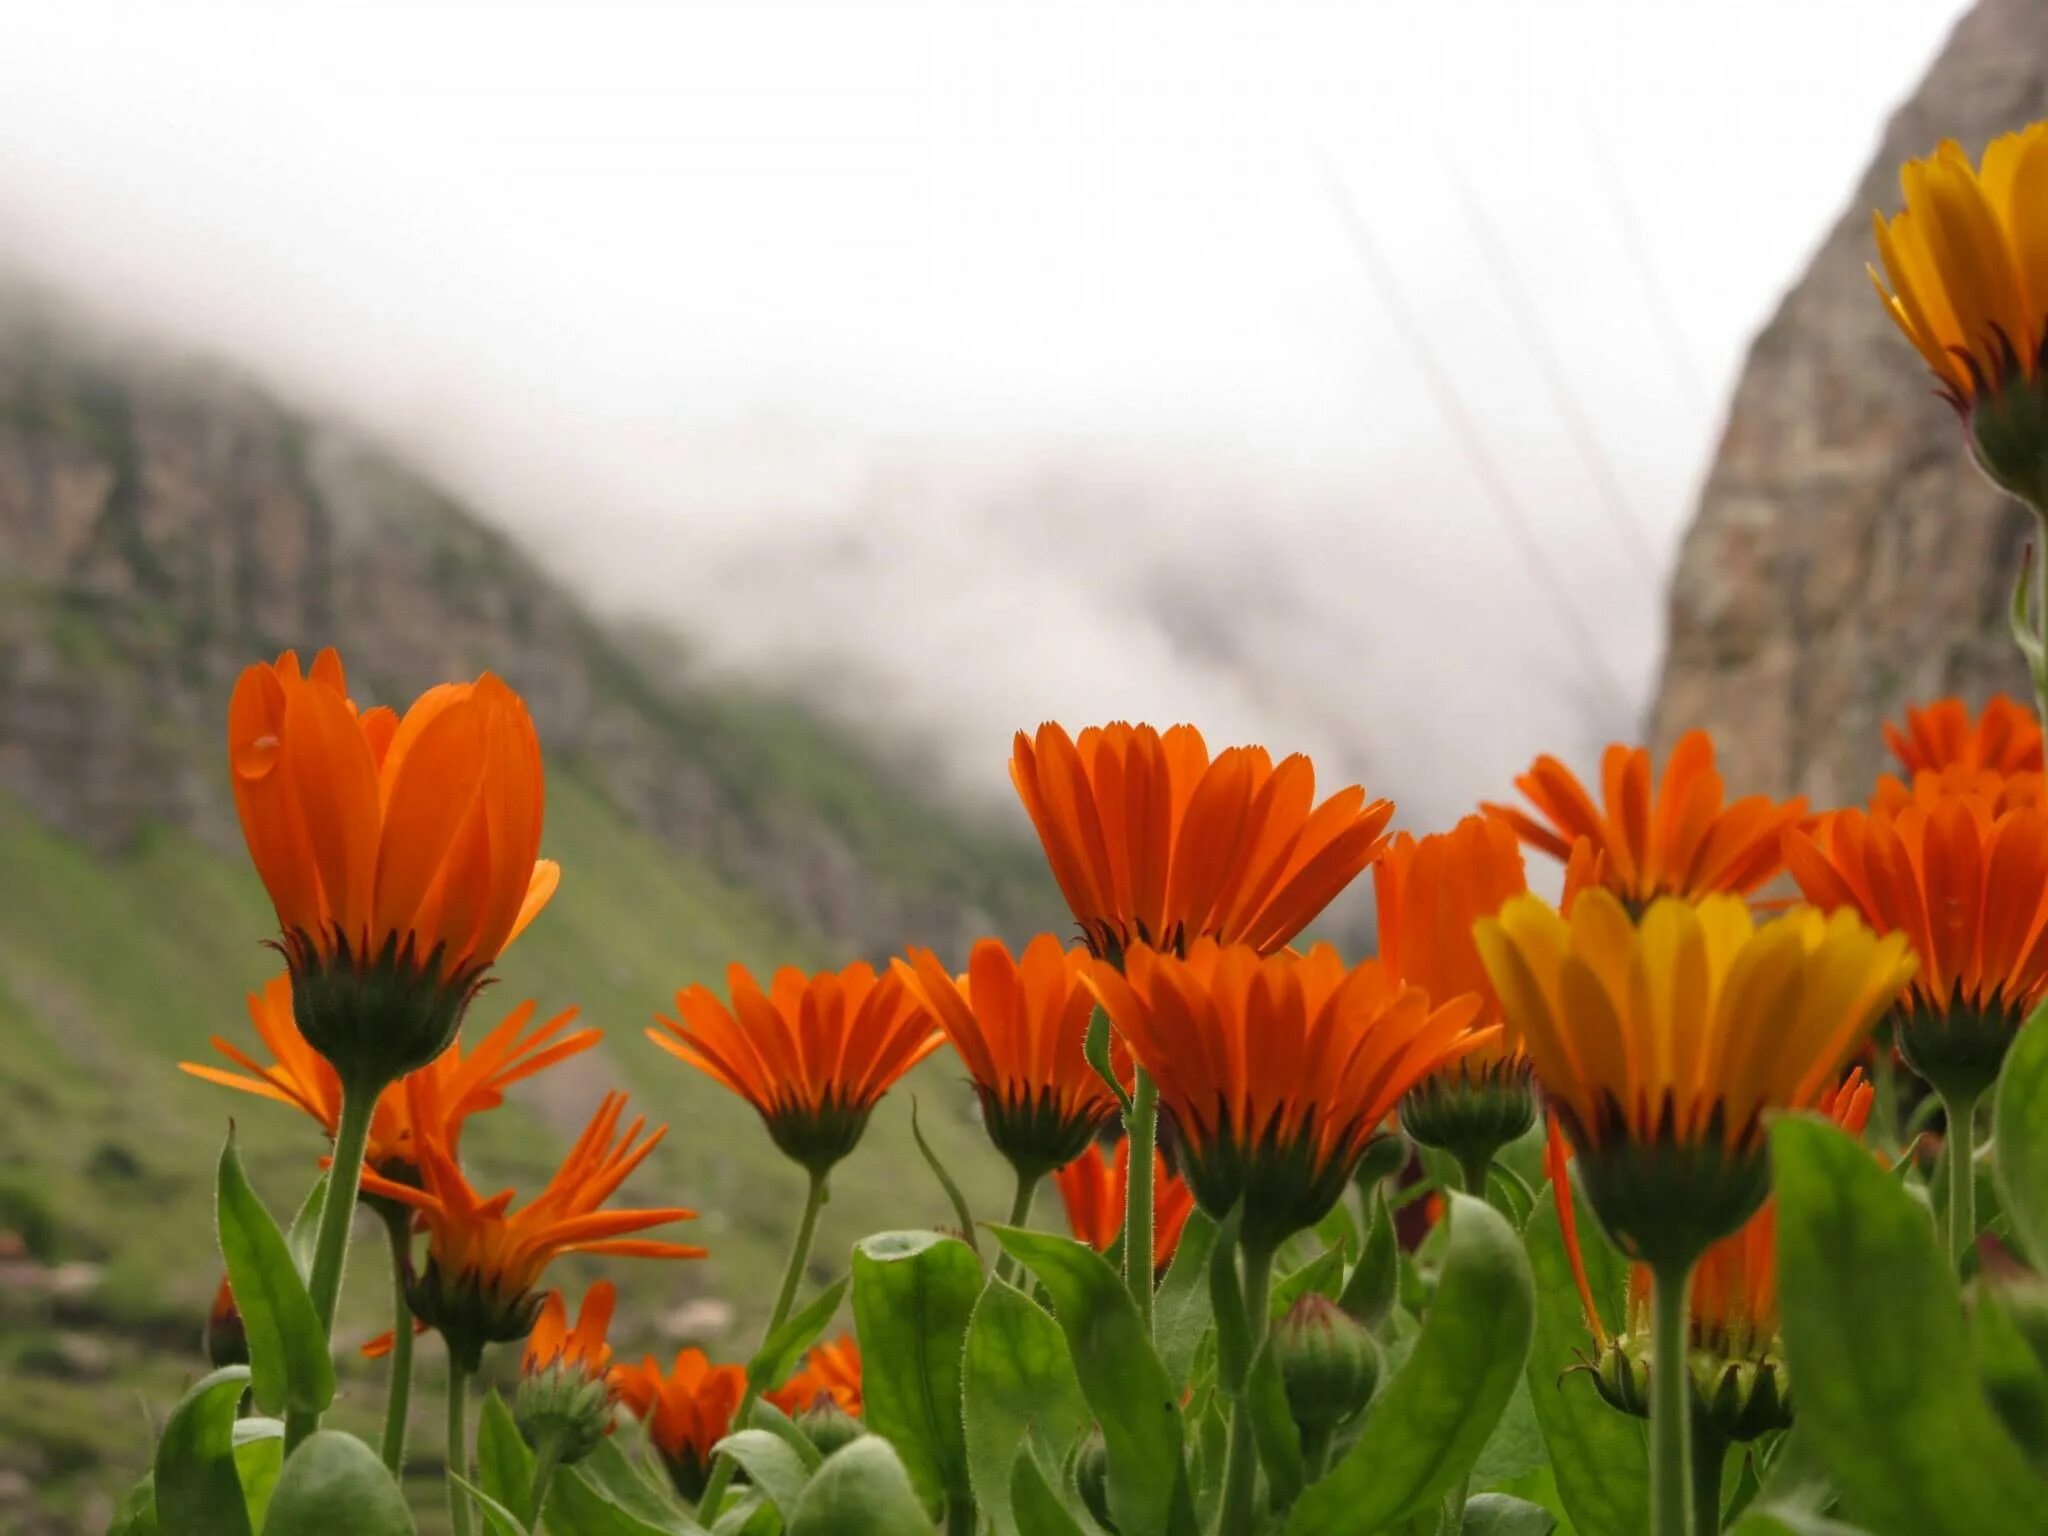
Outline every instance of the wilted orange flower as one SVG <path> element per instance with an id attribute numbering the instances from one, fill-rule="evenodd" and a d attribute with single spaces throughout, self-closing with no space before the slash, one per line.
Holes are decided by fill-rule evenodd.
<path id="1" fill-rule="evenodd" d="M 1992 140 L 1978 169 L 1954 140 L 1943 140 L 1933 156 L 1909 161 L 1900 170 L 1905 209 L 1889 220 L 1873 212 L 1874 233 L 1890 291 L 1872 268 L 1870 277 L 1891 316 L 1940 382 L 1941 392 L 1960 411 L 2014 383 L 2039 376 L 2048 342 L 2048 124 L 2039 123 Z"/>
<path id="2" fill-rule="evenodd" d="M 1973 722 L 1962 699 L 1950 697 L 1919 707 L 1908 707 L 1903 727 L 1888 721 L 1882 726 L 1887 745 L 1909 777 L 1956 767 L 2007 775 L 2043 772 L 2043 731 L 2032 709 L 2007 696 L 1998 694 L 1987 701 L 1980 716 Z"/>
<path id="3" fill-rule="evenodd" d="M 609 1366 L 612 1352 L 605 1336 L 615 1308 L 615 1289 L 610 1281 L 599 1281 L 590 1287 L 581 1306 L 573 1330 L 569 1326 L 563 1293 L 557 1289 L 547 1291 L 524 1352 L 521 1373 L 531 1376 L 557 1370 L 591 1380 L 603 1377 Z"/>
<path id="4" fill-rule="evenodd" d="M 696 1212 L 683 1208 L 599 1209 L 666 1134 L 666 1126 L 643 1136 L 644 1120 L 637 1119 L 621 1134 L 617 1131 L 627 1096 L 610 1093 L 542 1192 L 519 1209 L 512 1209 L 513 1189 L 480 1198 L 440 1138 L 429 1134 L 418 1142 L 420 1187 L 414 1188 L 365 1170 L 363 1189 L 415 1209 L 429 1236 L 427 1273 L 411 1288 L 414 1315 L 440 1330 L 469 1370 L 474 1370 L 484 1343 L 525 1337 L 542 1302 L 532 1293 L 548 1263 L 564 1253 L 581 1252 L 637 1257 L 691 1259 L 705 1256 L 704 1248 L 625 1235 L 670 1222 L 694 1219 Z M 419 1086 L 413 1083 L 415 1124 L 425 1124 Z"/>
<path id="5" fill-rule="evenodd" d="M 859 963 L 809 976 L 788 966 L 776 972 L 769 991 L 763 992 L 745 967 L 734 965 L 727 972 L 730 1008 L 700 984 L 676 993 L 677 1019 L 656 1015 L 660 1027 L 646 1031 L 653 1042 L 745 1098 L 761 1115 L 778 1148 L 807 1169 L 820 1176 L 856 1146 L 877 1100 L 907 1071 L 945 1041 L 897 974 Z"/>
<path id="6" fill-rule="evenodd" d="M 1545 820 L 1511 807 L 1487 804 L 1486 811 L 1505 820 L 1526 843 L 1567 862 L 1581 838 L 1589 842 L 1595 863 L 1589 875 L 1638 909 L 1662 894 L 1692 897 L 1721 892 L 1748 896 L 1781 871 L 1783 833 L 1801 822 L 1807 807 L 1803 797 L 1779 803 L 1758 795 L 1724 805 L 1724 782 L 1715 768 L 1713 743 L 1705 732 L 1692 730 L 1679 739 L 1653 792 L 1650 753 L 1620 744 L 1609 745 L 1602 759 L 1602 806 L 1597 806 L 1575 776 L 1557 758 L 1542 756 L 1515 782 Z"/>
<path id="7" fill-rule="evenodd" d="M 702 1349 L 680 1350 L 665 1375 L 651 1355 L 637 1365 L 614 1366 L 612 1378 L 621 1400 L 648 1429 L 648 1433 L 683 1498 L 693 1502 L 702 1495 L 716 1443 L 732 1431 L 734 1417 L 746 1391 L 746 1371 L 739 1365 L 712 1365 Z"/>
<path id="8" fill-rule="evenodd" d="M 603 1034 L 594 1028 L 563 1034 L 579 1012 L 570 1008 L 529 1029 L 536 1007 L 530 999 L 518 1005 L 469 1052 L 458 1039 L 430 1064 L 385 1088 L 375 1104 L 365 1155 L 365 1164 L 389 1177 L 403 1178 L 415 1162 L 411 1080 L 422 1079 L 421 1102 L 452 1154 L 458 1152 L 461 1129 L 468 1116 L 499 1106 L 506 1088 L 598 1043 Z M 246 999 L 250 1019 L 271 1060 L 268 1066 L 221 1036 L 210 1037 L 215 1051 L 245 1070 L 241 1074 L 198 1063 L 180 1062 L 181 1070 L 195 1077 L 296 1107 L 321 1125 L 331 1138 L 336 1132 L 342 1087 L 336 1069 L 304 1040 L 293 1019 L 290 977 L 281 974 Z"/>
<path id="9" fill-rule="evenodd" d="M 1124 972 L 1098 961 L 1085 978 L 1140 1064 L 1152 1075 L 1176 1135 L 1177 1158 L 1199 1204 L 1219 1220 L 1243 1199 L 1244 1241 L 1266 1248 L 1320 1219 L 1341 1194 L 1361 1153 L 1408 1089 L 1430 1072 L 1487 1043 L 1491 1036 L 1468 1029 L 1479 1003 L 1468 995 L 1434 1007 L 1420 989 L 1401 986 L 1383 964 L 1370 960 L 1348 971 L 1331 945 L 1263 957 L 1245 944 L 1225 947 L 1205 938 L 1184 959 L 1139 947 L 1127 952 Z"/>
<path id="10" fill-rule="evenodd" d="M 1378 855 L 1394 807 L 1353 785 L 1315 805 L 1313 767 L 1299 753 L 1274 764 L 1263 747 L 1231 747 L 1211 758 L 1199 731 L 1184 724 L 1162 732 L 1148 725 L 1115 724 L 1084 729 L 1076 743 L 1055 723 L 1015 738 L 1012 779 L 1033 822 L 1059 886 L 1095 955 L 1114 960 L 1134 944 L 1181 951 L 1202 936 L 1270 951 L 1286 945 Z"/>
<path id="11" fill-rule="evenodd" d="M 1119 1138 L 1113 1158 L 1096 1142 L 1054 1174 L 1073 1236 L 1097 1251 L 1108 1254 L 1121 1235 L 1126 1210 L 1130 1153 L 1128 1140 Z M 1183 1181 L 1170 1171 L 1163 1156 L 1155 1152 L 1153 1191 L 1154 1214 L 1153 1265 L 1155 1274 L 1165 1269 L 1173 1257 L 1194 1204 L 1194 1196 Z"/>
<path id="12" fill-rule="evenodd" d="M 810 1407 L 820 1396 L 828 1399 L 842 1411 L 858 1419 L 862 1412 L 862 1357 L 855 1337 L 844 1333 L 838 1339 L 821 1342 L 807 1353 L 804 1365 L 781 1386 L 765 1394 L 768 1401 L 792 1417 Z"/>
<path id="13" fill-rule="evenodd" d="M 983 939 L 970 952 L 968 976 L 955 980 L 930 950 L 910 949 L 910 963 L 896 962 L 906 986 L 944 1031 L 975 1081 L 990 1139 L 1023 1177 L 1036 1177 L 1073 1159 L 1101 1126 L 1117 1114 L 1120 1104 L 1083 1054 L 1095 998 L 1079 980 L 1089 958 L 1043 934 L 1028 944 L 1019 962 L 999 940 Z"/>

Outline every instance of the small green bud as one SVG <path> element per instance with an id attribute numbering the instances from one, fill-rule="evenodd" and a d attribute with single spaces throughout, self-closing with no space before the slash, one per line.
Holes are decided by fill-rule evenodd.
<path id="1" fill-rule="evenodd" d="M 1380 1374 L 1379 1350 L 1369 1331 L 1325 1296 L 1312 1292 L 1300 1296 L 1273 1331 L 1271 1343 L 1292 1415 L 1303 1429 L 1330 1429 L 1363 1409 L 1371 1398 Z"/>
<path id="2" fill-rule="evenodd" d="M 559 1461 L 566 1465 L 583 1459 L 597 1448 L 611 1428 L 614 1393 L 604 1376 L 593 1377 L 574 1364 L 552 1367 L 523 1376 L 515 1399 L 514 1419 L 523 1439 L 534 1448 L 553 1443 L 559 1446 Z"/>
<path id="3" fill-rule="evenodd" d="M 794 1422 L 823 1456 L 829 1456 L 846 1445 L 868 1433 L 861 1421 L 845 1411 L 829 1393 L 819 1392 L 810 1405 L 796 1414 Z"/>
<path id="4" fill-rule="evenodd" d="M 1074 1468 L 1077 1488 L 1085 1507 L 1104 1530 L 1115 1534 L 1119 1529 L 1111 1518 L 1108 1488 L 1108 1462 L 1105 1439 L 1098 1427 L 1082 1443 L 1077 1454 Z"/>
<path id="5" fill-rule="evenodd" d="M 1725 1360 L 1699 1351 L 1690 1364 L 1702 1411 L 1727 1440 L 1744 1445 L 1770 1432 L 1787 1429 L 1792 1425 L 1792 1403 L 1784 1361 L 1772 1352 L 1755 1359 Z"/>

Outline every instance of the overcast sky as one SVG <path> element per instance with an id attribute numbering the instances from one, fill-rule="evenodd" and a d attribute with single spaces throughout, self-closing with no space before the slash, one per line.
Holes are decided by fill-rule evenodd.
<path id="1" fill-rule="evenodd" d="M 1404 800 L 1410 824 L 1443 822 L 1547 748 L 1589 763 L 1603 735 L 1632 733 L 1658 664 L 1664 577 L 1744 346 L 1840 207 L 1878 135 L 1962 9 L 1950 0 L 1263 4 L 426 4 L 40 5 L 11 9 L 0 54 L 0 250 L 119 314 L 239 361 L 305 404 L 343 411 L 424 464 L 604 604 L 680 628 L 709 667 L 795 683 L 966 790 L 1001 797 L 1008 731 L 1041 718 L 1192 717 L 1220 738 L 1307 747 Z"/>

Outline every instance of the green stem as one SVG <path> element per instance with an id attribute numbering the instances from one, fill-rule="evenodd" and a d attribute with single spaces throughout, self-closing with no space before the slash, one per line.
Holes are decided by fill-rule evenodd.
<path id="1" fill-rule="evenodd" d="M 790 1314 L 813 1243 L 820 1213 L 828 1198 L 827 1175 L 813 1170 L 800 1223 L 790 1251 L 778 1297 L 762 1337 L 763 1345 L 782 1325 Z M 699 1522 L 709 1527 L 715 1520 L 721 1501 L 735 1471 L 731 1457 L 723 1455 L 716 1458 L 696 1511 Z M 739 1407 L 731 1421 L 734 1431 L 745 1427 L 759 1391 L 750 1379 Z"/>
<path id="2" fill-rule="evenodd" d="M 1870 1122 L 1876 1128 L 1878 1145 L 1888 1162 L 1896 1161 L 1901 1149 L 1897 1067 L 1894 1058 L 1894 1046 L 1890 1030 L 1886 1029 L 1880 1036 L 1875 1047 L 1872 1078 L 1874 1099 Z"/>
<path id="3" fill-rule="evenodd" d="M 976 1536 L 977 1525 L 975 1501 L 970 1498 L 959 1500 L 948 1500 L 946 1507 L 946 1536 Z"/>
<path id="4" fill-rule="evenodd" d="M 1150 1074 L 1141 1067 L 1136 1069 L 1131 1107 L 1125 1118 L 1129 1151 L 1124 1238 L 1125 1278 L 1149 1337 L 1152 1324 L 1154 1303 L 1153 1266 L 1154 1240 L 1154 1157 L 1157 1133 L 1157 1087 Z"/>
<path id="5" fill-rule="evenodd" d="M 1302 1438 L 1305 1472 L 1305 1485 L 1312 1486 L 1327 1473 L 1334 1436 L 1332 1426 L 1319 1426 L 1303 1430 Z"/>
<path id="6" fill-rule="evenodd" d="M 470 1536 L 470 1497 L 453 1479 L 458 1475 L 470 1481 L 466 1419 L 466 1398 L 468 1374 L 451 1355 L 447 1391 L 446 1463 L 450 1476 L 447 1487 L 451 1529 L 455 1536 Z"/>
<path id="7" fill-rule="evenodd" d="M 1687 1298 L 1692 1264 L 1664 1264 L 1653 1271 L 1652 1298 L 1653 1308 L 1651 1410 L 1653 1536 L 1688 1536 L 1693 1480 L 1689 1451 L 1691 1416 L 1687 1361 Z"/>
<path id="8" fill-rule="evenodd" d="M 561 1461 L 565 1437 L 561 1431 L 555 1431 L 548 1434 L 537 1449 L 530 1504 L 534 1513 L 529 1528 L 530 1533 L 540 1533 L 547 1495 L 554 1474 Z"/>
<path id="9" fill-rule="evenodd" d="M 1251 1536 L 1255 1529 L 1257 1453 L 1250 1411 L 1248 1385 L 1241 1385 L 1232 1400 L 1227 1448 L 1226 1472 L 1219 1529 L 1220 1536 Z M 1274 1251 L 1270 1248 L 1258 1248 L 1246 1244 L 1241 1249 L 1244 1271 L 1243 1286 L 1247 1331 L 1247 1363 L 1254 1362 L 1266 1338 Z"/>
<path id="10" fill-rule="evenodd" d="M 1006 1225 L 1014 1228 L 1023 1228 L 1028 1224 L 1036 1193 L 1043 1174 L 1030 1173 L 1020 1168 L 1017 1172 L 1016 1188 Z M 1013 1280 L 1018 1267 L 1005 1250 L 999 1254 L 995 1273 L 997 1279 L 1007 1281 Z"/>
<path id="11" fill-rule="evenodd" d="M 1457 1156 L 1464 1193 L 1483 1202 L 1486 1198 L 1487 1182 L 1497 1148 L 1490 1148 L 1482 1152 L 1467 1150 Z M 1463 1530 L 1467 1505 L 1470 1497 L 1470 1474 L 1457 1481 L 1446 1494 L 1440 1528 L 1449 1536 L 1457 1536 Z"/>
<path id="12" fill-rule="evenodd" d="M 1487 1197 L 1487 1187 L 1488 1175 L 1494 1160 L 1494 1149 L 1489 1148 L 1483 1154 L 1469 1153 L 1459 1154 L 1458 1159 L 1464 1192 L 1472 1197 L 1484 1201 Z"/>
<path id="13" fill-rule="evenodd" d="M 1716 1536 L 1721 1528 L 1721 1495 L 1724 1467 L 1729 1441 L 1702 1411 L 1693 1414 L 1691 1456 L 1693 1512 L 1695 1536 Z"/>
<path id="14" fill-rule="evenodd" d="M 353 1084 L 343 1079 L 332 1163 L 317 1233 L 309 1287 L 318 1323 L 329 1340 L 339 1295 L 359 1189 L 363 1157 L 373 1111 L 383 1085 Z M 287 1413 L 285 1443 L 286 1455 L 319 1426 L 320 1414 L 294 1410 Z"/>
<path id="15" fill-rule="evenodd" d="M 1949 1180 L 1946 1219 L 1947 1250 L 1959 1273 L 1976 1239 L 1974 1163 L 1975 1133 L 1974 1119 L 1979 1097 L 1975 1095 L 1966 1100 L 1943 1093 L 1942 1102 L 1947 1123 L 1944 1144 Z"/>
<path id="16" fill-rule="evenodd" d="M 412 1218 L 410 1209 L 387 1204 L 383 1211 L 391 1253 L 393 1272 L 394 1341 L 390 1359 L 390 1376 L 381 1449 L 383 1463 L 396 1479 L 401 1480 L 407 1431 L 414 1356 L 413 1318 L 407 1297 L 410 1268 Z"/>

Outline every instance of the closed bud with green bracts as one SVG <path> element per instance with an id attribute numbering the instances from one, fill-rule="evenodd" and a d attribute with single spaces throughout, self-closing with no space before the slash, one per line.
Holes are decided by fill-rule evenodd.
<path id="1" fill-rule="evenodd" d="M 795 1423 L 816 1448 L 822 1456 L 829 1456 L 853 1441 L 868 1433 L 861 1421 L 845 1411 L 829 1393 L 819 1392 L 811 1403 L 795 1416 Z"/>
<path id="2" fill-rule="evenodd" d="M 207 1356 L 214 1369 L 248 1364 L 250 1358 L 244 1322 L 234 1298 L 228 1277 L 223 1274 L 209 1311 L 204 1330 L 204 1345 Z"/>
<path id="3" fill-rule="evenodd" d="M 1526 1056 L 1478 1063 L 1463 1061 L 1423 1079 L 1402 1098 L 1399 1113 L 1401 1127 L 1411 1141 L 1450 1153 L 1467 1173 L 1468 1184 L 1476 1184 L 1501 1148 L 1528 1132 L 1535 1122 L 1535 1104 L 1531 1068 Z"/>
<path id="4" fill-rule="evenodd" d="M 1361 1411 L 1372 1397 L 1380 1375 L 1380 1352 L 1370 1332 L 1328 1298 L 1312 1291 L 1300 1297 L 1273 1330 L 1271 1343 L 1293 1419 L 1305 1430 L 1332 1428 Z"/>
<path id="5" fill-rule="evenodd" d="M 1108 1489 L 1108 1462 L 1105 1439 L 1098 1427 L 1083 1441 L 1076 1455 L 1074 1470 L 1077 1488 L 1084 1505 L 1095 1520 L 1105 1531 L 1116 1533 L 1119 1529 L 1111 1518 Z"/>
<path id="6" fill-rule="evenodd" d="M 598 1282 L 588 1291 L 572 1330 L 561 1291 L 552 1290 L 546 1294 L 528 1340 L 514 1411 L 515 1423 L 527 1444 L 565 1464 L 579 1461 L 594 1451 L 611 1429 L 619 1389 L 609 1369 L 611 1352 L 605 1337 L 616 1299 L 611 1282 Z"/>
<path id="7" fill-rule="evenodd" d="M 1791 1428 L 1793 1408 L 1784 1360 L 1772 1351 L 1754 1359 L 1724 1360 L 1696 1350 L 1691 1362 L 1693 1378 L 1703 1413 L 1725 1439 L 1735 1443 L 1749 1443 L 1766 1434 Z"/>

